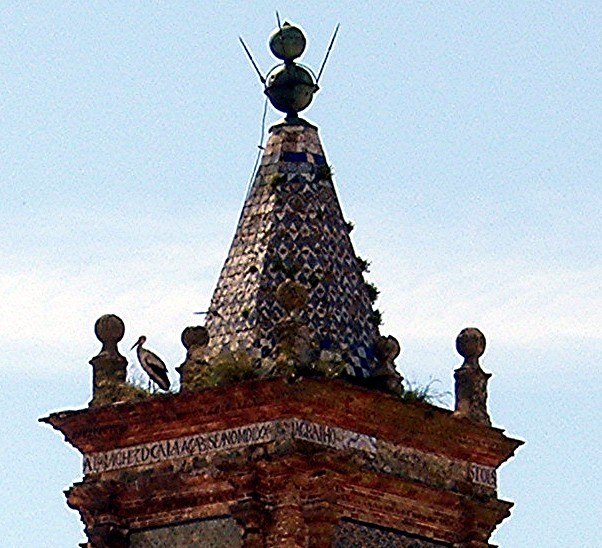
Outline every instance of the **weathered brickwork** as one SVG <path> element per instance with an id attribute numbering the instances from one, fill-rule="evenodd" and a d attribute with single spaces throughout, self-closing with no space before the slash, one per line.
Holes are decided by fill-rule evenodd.
<path id="1" fill-rule="evenodd" d="M 269 360 L 275 358 L 277 324 L 285 314 L 276 297 L 276 288 L 287 279 L 293 279 L 307 288 L 309 293 L 308 304 L 301 310 L 300 321 L 309 331 L 314 360 L 343 360 L 350 374 L 365 377 L 375 368 L 374 345 L 378 332 L 369 295 L 362 273 L 363 268 L 354 251 L 316 129 L 310 126 L 296 125 L 283 125 L 272 129 L 258 173 L 244 206 L 231 248 L 214 293 L 207 318 L 210 353 L 243 349 L 256 359 Z"/>
<path id="2" fill-rule="evenodd" d="M 480 494 L 496 488 L 495 470 L 487 467 L 389 443 L 371 436 L 340 428 L 296 418 L 249 424 L 235 428 L 211 432 L 187 437 L 171 439 L 118 449 L 103 453 L 95 453 L 84 456 L 84 474 L 97 474 L 120 469 L 148 467 L 169 461 L 182 469 L 188 466 L 185 462 L 192 463 L 199 470 L 210 466 L 212 453 L 228 453 L 232 459 L 237 454 L 242 454 L 237 449 L 258 447 L 267 454 L 283 454 L 297 449 L 293 441 L 307 442 L 350 453 L 347 457 L 363 469 L 372 472 L 396 475 L 439 488 L 460 491 L 469 481 Z M 177 465 L 178 460 L 186 461 Z"/>
<path id="3" fill-rule="evenodd" d="M 132 532 L 130 536 L 130 548 L 239 548 L 242 544 L 241 531 L 234 520 L 230 517 L 202 520 L 183 524 L 173 524 L 168 526 Z"/>
<path id="4" fill-rule="evenodd" d="M 81 512 L 89 538 L 112 538 L 117 534 L 145 540 L 153 532 L 161 542 L 168 524 L 188 524 L 230 514 L 242 532 L 242 547 L 299 545 L 324 546 L 323 539 L 334 541 L 337 524 L 343 519 L 380 527 L 374 534 L 380 539 L 387 530 L 402 531 L 413 542 L 423 538 L 452 545 L 486 548 L 490 532 L 508 515 L 511 504 L 497 499 L 494 472 L 521 444 L 504 436 L 501 431 L 455 417 L 452 412 L 427 405 L 404 403 L 400 399 L 338 381 L 307 379 L 292 384 L 282 379 L 270 379 L 217 389 L 52 415 L 48 421 L 63 432 L 67 439 L 91 459 L 84 480 L 69 489 L 68 504 Z M 147 457 L 153 462 L 138 462 Z"/>

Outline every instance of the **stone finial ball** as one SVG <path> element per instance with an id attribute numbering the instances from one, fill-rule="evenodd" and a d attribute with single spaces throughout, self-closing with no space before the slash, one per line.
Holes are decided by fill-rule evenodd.
<path id="1" fill-rule="evenodd" d="M 461 331 L 456 340 L 456 349 L 461 356 L 465 358 L 466 362 L 473 363 L 478 363 L 478 358 L 481 357 L 485 350 L 486 344 L 486 340 L 484 335 L 478 328 L 466 328 Z"/>
<path id="2" fill-rule="evenodd" d="M 391 363 L 401 354 L 401 347 L 399 342 L 395 337 L 388 335 L 390 336 L 379 336 L 375 342 L 374 351 L 377 358 L 381 363 Z"/>
<path id="3" fill-rule="evenodd" d="M 287 312 L 290 312 L 297 309 L 301 309 L 305 307 L 308 301 L 309 296 L 306 288 L 298 282 L 289 279 L 281 283 L 276 290 L 276 296 L 279 303 Z"/>
<path id="4" fill-rule="evenodd" d="M 182 343 L 187 350 L 194 346 L 204 346 L 208 344 L 209 340 L 208 330 L 202 326 L 189 326 L 184 329 L 182 333 L 181 338 Z"/>
<path id="5" fill-rule="evenodd" d="M 104 344 L 115 344 L 123 339 L 125 331 L 125 326 L 123 321 L 118 316 L 111 314 L 107 314 L 100 317 L 95 324 L 95 333 L 98 339 Z"/>

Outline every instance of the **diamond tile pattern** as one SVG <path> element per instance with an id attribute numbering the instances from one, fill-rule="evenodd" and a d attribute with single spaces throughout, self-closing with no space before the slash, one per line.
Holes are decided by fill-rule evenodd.
<path id="1" fill-rule="evenodd" d="M 330 175 L 316 127 L 300 125 L 280 125 L 272 129 L 258 172 L 243 209 L 233 242 L 213 296 L 206 323 L 210 336 L 209 350 L 215 353 L 225 350 L 246 350 L 257 358 L 273 358 L 276 344 L 275 326 L 285 313 L 276 300 L 276 287 L 287 278 L 293 278 L 309 289 L 309 302 L 301 316 L 311 333 L 316 359 L 343 359 L 350 374 L 367 377 L 374 367 L 373 345 L 379 330 L 370 320 L 373 311 L 361 269 L 354 251 Z"/>
<path id="2" fill-rule="evenodd" d="M 449 544 L 440 543 L 431 540 L 408 535 L 400 531 L 395 531 L 353 521 L 340 521 L 335 532 L 334 548 L 341 548 L 357 547 L 368 548 L 451 548 Z"/>
<path id="3" fill-rule="evenodd" d="M 202 548 L 236 548 L 242 546 L 242 538 L 240 529 L 232 517 L 223 517 L 167 526 L 135 532 L 130 535 L 130 547 L 135 548 L 189 548 L 193 547 Z"/>

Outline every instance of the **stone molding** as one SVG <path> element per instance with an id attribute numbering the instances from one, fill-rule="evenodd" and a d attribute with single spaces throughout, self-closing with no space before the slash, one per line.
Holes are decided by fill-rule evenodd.
<path id="1" fill-rule="evenodd" d="M 361 460 L 369 467 L 389 474 L 406 476 L 429 483 L 439 477 L 450 487 L 463 481 L 496 490 L 496 476 L 494 468 L 448 458 L 391 444 L 362 433 L 297 418 L 290 418 L 249 424 L 238 427 L 125 447 L 109 451 L 92 453 L 83 456 L 83 471 L 85 475 L 95 474 L 137 467 L 147 467 L 162 462 L 208 455 L 213 453 L 228 452 L 247 447 L 274 442 L 284 444 L 294 441 L 308 442 L 342 451 L 350 451 L 363 456 Z"/>

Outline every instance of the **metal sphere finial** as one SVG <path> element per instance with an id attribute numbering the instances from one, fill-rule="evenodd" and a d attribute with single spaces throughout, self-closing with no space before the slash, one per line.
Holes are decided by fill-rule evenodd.
<path id="1" fill-rule="evenodd" d="M 286 22 L 282 26 L 274 30 L 269 37 L 269 47 L 274 56 L 284 61 L 289 63 L 303 54 L 306 46 L 306 39 L 301 29 Z"/>
<path id="2" fill-rule="evenodd" d="M 286 22 L 280 26 L 280 19 L 277 12 L 278 28 L 271 33 L 269 40 L 269 47 L 274 56 L 285 62 L 271 69 L 265 77 L 262 73 L 243 39 L 238 37 L 243 49 L 264 87 L 264 92 L 274 107 L 286 114 L 284 124 L 291 124 L 312 125 L 298 117 L 298 113 L 308 107 L 319 88 L 318 84 L 337 35 L 340 25 L 337 24 L 320 69 L 316 77 L 312 71 L 294 62 L 303 54 L 306 46 L 306 39 L 302 30 L 298 27 Z"/>
<path id="3" fill-rule="evenodd" d="M 268 74 L 265 85 L 265 92 L 273 106 L 278 110 L 285 113 L 287 122 L 292 123 L 299 123 L 298 113 L 308 107 L 312 100 L 314 94 L 318 89 L 314 76 L 308 69 L 294 62 L 304 51 L 306 44 L 306 39 L 301 29 L 288 23 L 286 23 L 271 33 L 269 40 L 269 46 L 272 53 L 285 62 L 273 68 Z"/>

